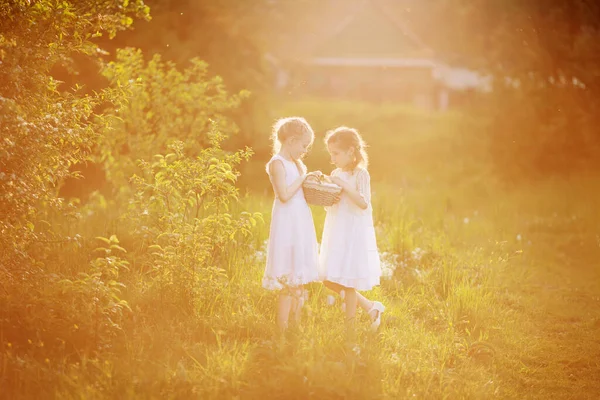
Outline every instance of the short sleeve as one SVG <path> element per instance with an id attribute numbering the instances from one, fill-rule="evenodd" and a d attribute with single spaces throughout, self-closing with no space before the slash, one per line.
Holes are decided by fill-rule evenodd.
<path id="1" fill-rule="evenodd" d="M 368 205 L 370 205 L 371 199 L 370 176 L 367 170 L 362 168 L 358 171 L 356 180 L 357 184 L 357 191 Z"/>

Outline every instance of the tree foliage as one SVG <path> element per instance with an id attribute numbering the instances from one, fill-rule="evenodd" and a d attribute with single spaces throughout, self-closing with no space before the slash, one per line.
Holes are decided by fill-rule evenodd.
<path id="1" fill-rule="evenodd" d="M 243 159 L 248 159 L 251 154 L 249 149 L 226 155 L 219 146 L 224 137 L 214 126 L 209 135 L 210 145 L 195 158 L 187 157 L 184 152 L 184 143 L 179 141 L 170 146 L 171 154 L 155 154 L 153 162 L 141 160 L 142 174 L 133 176 L 132 181 L 135 187 L 135 194 L 130 205 L 127 219 L 139 239 L 148 244 L 148 251 L 141 261 L 150 272 L 153 288 L 161 306 L 191 312 L 198 309 L 206 301 L 207 293 L 214 293 L 214 289 L 223 284 L 222 280 L 226 275 L 227 258 L 233 257 L 226 250 L 232 250 L 238 240 L 250 235 L 260 216 L 247 213 L 237 216 L 231 212 L 231 203 L 238 200 L 238 191 L 235 185 L 238 175 L 234 168 Z"/>
<path id="2" fill-rule="evenodd" d="M 125 324 L 132 321 L 131 294 L 149 287 L 162 295 L 174 287 L 176 296 L 168 296 L 177 308 L 191 311 L 205 295 L 201 289 L 221 282 L 224 275 L 222 252 L 249 232 L 258 217 L 226 210 L 237 198 L 237 165 L 252 154 L 248 149 L 230 154 L 220 148 L 221 141 L 237 129 L 228 117 L 246 94 L 228 95 L 221 78 L 208 76 L 207 64 L 195 58 L 187 69 L 182 70 L 156 56 L 145 62 L 141 50 L 123 49 L 112 62 L 99 61 L 103 53 L 96 39 L 103 35 L 110 37 L 130 27 L 134 18 L 149 19 L 148 8 L 141 0 L 98 1 L 17 0 L 0 4 L 0 266 L 0 336 L 2 340 L 2 394 L 9 397 L 46 397 L 61 385 L 73 387 L 72 377 L 62 379 L 66 370 L 85 370 L 85 361 L 116 352 L 124 339 Z M 61 199 L 60 189 L 67 178 L 77 177 L 77 168 L 89 161 L 97 161 L 105 170 L 114 190 L 108 199 L 96 192 L 85 205 L 77 199 Z M 76 55 L 97 64 L 107 86 L 94 92 L 75 84 L 71 88 L 54 77 L 57 65 L 76 73 Z M 152 164 L 141 161 L 170 150 L 174 151 Z M 147 274 L 131 267 L 137 261 L 152 272 Z M 139 285 L 126 286 L 132 280 Z"/>
<path id="3" fill-rule="evenodd" d="M 116 187 L 122 187 L 136 170 L 137 159 L 150 159 L 158 152 L 165 152 L 168 146 L 178 140 L 185 142 L 190 156 L 197 156 L 202 148 L 209 146 L 209 131 L 216 129 L 227 137 L 236 132 L 237 128 L 228 117 L 232 110 L 239 106 L 242 99 L 247 97 L 247 92 L 243 91 L 236 95 L 231 96 L 227 93 L 222 78 L 208 76 L 208 64 L 196 58 L 190 60 L 190 66 L 180 72 L 173 61 L 163 61 L 160 55 L 156 54 L 146 64 L 141 51 L 129 48 L 117 51 L 116 60 L 105 65 L 101 72 L 107 78 L 110 89 L 126 91 L 126 96 L 110 110 L 106 110 L 105 114 L 111 121 L 108 132 L 101 137 L 95 159 L 102 163 L 110 182 Z"/>
<path id="4" fill-rule="evenodd" d="M 600 154 L 600 136 L 597 132 L 600 82 L 600 5 L 584 0 L 575 1 L 555 0 L 545 2 L 486 0 L 471 1 L 451 0 L 432 0 L 412 4 L 409 10 L 402 10 L 403 15 L 411 21 L 413 26 L 423 28 L 418 32 L 442 58 L 455 64 L 468 66 L 494 78 L 494 92 L 473 111 L 491 117 L 488 134 L 493 135 L 495 144 L 491 151 L 501 169 L 515 171 L 521 174 L 566 172 L 592 167 Z"/>
<path id="5" fill-rule="evenodd" d="M 60 83 L 51 76 L 51 69 L 58 64 L 69 65 L 74 54 L 80 53 L 95 58 L 100 50 L 92 41 L 93 37 L 104 33 L 112 36 L 118 31 L 130 27 L 133 16 L 148 18 L 148 9 L 141 0 L 108 2 L 83 1 L 77 2 L 46 0 L 35 1 L 19 0 L 1 3 L 0 8 L 0 93 L 0 194 L 0 234 L 0 266 L 14 268 L 28 259 L 30 246 L 33 241 L 41 241 L 42 232 L 35 228 L 48 209 L 61 207 L 63 203 L 57 195 L 57 189 L 67 176 L 71 176 L 70 167 L 76 163 L 86 160 L 96 139 L 94 124 L 100 123 L 93 109 L 100 103 L 114 98 L 110 91 L 84 96 L 77 91 L 61 92 Z"/>

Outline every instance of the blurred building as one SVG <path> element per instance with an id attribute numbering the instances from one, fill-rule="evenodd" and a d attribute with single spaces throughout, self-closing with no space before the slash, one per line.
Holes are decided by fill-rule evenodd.
<path id="1" fill-rule="evenodd" d="M 385 3 L 375 0 L 363 0 L 346 16 L 334 23 L 328 33 L 317 39 L 311 48 L 299 57 L 278 57 L 272 54 L 266 56 L 276 70 L 276 86 L 281 91 L 296 95 L 310 95 L 324 97 L 365 100 L 379 102 L 400 102 L 414 105 L 424 109 L 447 109 L 457 91 L 467 93 L 482 88 L 482 80 L 470 70 L 451 68 L 436 60 L 435 52 L 429 48 L 390 10 L 386 9 Z"/>

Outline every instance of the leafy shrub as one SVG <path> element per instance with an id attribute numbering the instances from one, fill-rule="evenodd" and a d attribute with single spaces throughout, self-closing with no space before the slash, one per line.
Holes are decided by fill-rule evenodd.
<path id="1" fill-rule="evenodd" d="M 46 391 L 58 383 L 53 374 L 58 365 L 75 363 L 84 358 L 114 352 L 116 341 L 122 334 L 123 319 L 130 310 L 127 302 L 121 298 L 121 290 L 124 286 L 119 279 L 120 272 L 128 267 L 128 262 L 121 257 L 125 252 L 114 235 L 109 238 L 97 238 L 103 244 L 95 250 L 98 256 L 91 261 L 88 269 L 69 279 L 37 270 L 23 275 L 19 282 L 3 281 L 10 291 L 3 293 L 0 305 L 0 323 L 6 372 L 2 390 L 10 394 L 13 390 L 22 393 L 28 392 L 20 386 L 27 383 L 33 393 L 40 388 L 31 387 L 31 381 L 37 378 L 37 384 Z"/>
<path id="2" fill-rule="evenodd" d="M 111 109 L 105 111 L 111 120 L 110 128 L 101 138 L 95 159 L 103 164 L 108 180 L 116 189 L 121 190 L 126 187 L 129 177 L 138 171 L 136 165 L 138 159 L 149 159 L 155 154 L 165 152 L 170 144 L 178 140 L 186 143 L 188 155 L 196 157 L 204 147 L 210 145 L 208 134 L 214 124 L 226 137 L 236 132 L 237 128 L 225 115 L 237 106 L 248 93 L 243 91 L 236 95 L 229 96 L 220 77 L 208 77 L 208 65 L 199 59 L 191 59 L 189 68 L 179 71 L 174 63 L 162 61 L 160 55 L 154 55 L 150 61 L 145 64 L 142 51 L 130 48 L 118 50 L 116 60 L 105 65 L 101 73 L 108 79 L 110 88 L 126 92 L 121 102 Z"/>
<path id="3" fill-rule="evenodd" d="M 155 155 L 155 162 L 140 161 L 143 176 L 134 175 L 132 179 L 135 189 L 135 194 L 128 213 L 128 220 L 132 229 L 148 246 L 148 252 L 143 263 L 148 266 L 152 277 L 152 285 L 160 296 L 159 304 L 177 306 L 190 312 L 203 298 L 210 297 L 225 275 L 223 267 L 226 250 L 231 248 L 239 234 L 248 236 L 260 215 L 244 213 L 238 217 L 229 213 L 230 203 L 238 199 L 238 191 L 234 184 L 239 174 L 233 168 L 243 159 L 247 159 L 252 154 L 248 148 L 229 155 L 220 148 L 223 137 L 215 125 L 209 135 L 210 147 L 203 149 L 195 159 L 184 156 L 184 142 L 175 142 L 170 147 L 173 152 L 166 155 Z"/>
<path id="4" fill-rule="evenodd" d="M 104 32 L 112 36 L 118 31 L 130 27 L 133 16 L 148 17 L 148 10 L 141 0 L 98 3 L 93 1 L 82 1 L 75 4 L 43 0 L 33 2 L 20 0 L 0 4 L 0 18 L 3 22 L 3 29 L 0 35 L 0 127 L 0 218 L 0 269 L 13 270 L 31 262 L 31 244 L 43 239 L 35 229 L 47 210 L 60 208 L 63 202 L 57 195 L 57 191 L 64 179 L 72 174 L 69 167 L 87 159 L 97 137 L 93 128 L 96 121 L 93 108 L 100 103 L 114 101 L 115 93 L 107 91 L 92 95 L 84 95 L 78 91 L 72 93 L 59 91 L 59 82 L 52 78 L 50 70 L 57 65 L 69 65 L 73 55 L 78 53 L 93 58 L 99 54 L 97 46 L 91 40 Z"/>

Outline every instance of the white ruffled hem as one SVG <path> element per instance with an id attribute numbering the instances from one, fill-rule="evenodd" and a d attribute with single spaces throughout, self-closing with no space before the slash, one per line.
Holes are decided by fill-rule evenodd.
<path id="1" fill-rule="evenodd" d="M 264 289 L 271 290 L 279 290 L 290 287 L 296 287 L 304 285 L 313 282 L 319 281 L 318 273 L 315 273 L 314 276 L 294 276 L 290 274 L 275 277 L 269 276 L 264 276 L 262 281 L 262 285 Z"/>

